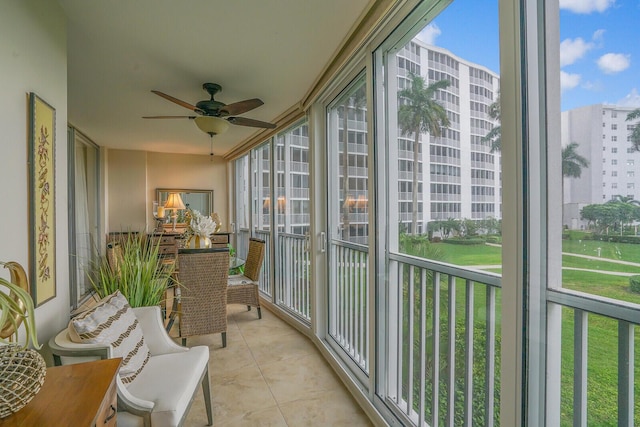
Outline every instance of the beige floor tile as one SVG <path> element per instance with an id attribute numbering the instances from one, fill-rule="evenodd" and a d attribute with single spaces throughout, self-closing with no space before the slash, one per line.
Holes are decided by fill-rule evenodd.
<path id="1" fill-rule="evenodd" d="M 214 408 L 214 418 L 219 420 L 223 419 L 236 417 L 242 414 L 271 407 L 276 406 L 276 402 L 269 388 L 263 378 L 258 367 L 254 365 L 229 372 L 218 379 L 220 380 L 211 384 Z"/>
<path id="2" fill-rule="evenodd" d="M 255 367 L 256 363 L 247 345 L 244 340 L 240 342 L 236 341 L 230 342 L 226 348 L 219 348 L 211 349 L 209 364 L 210 377 L 213 382 L 218 382 L 223 375 L 248 367 Z"/>
<path id="3" fill-rule="evenodd" d="M 294 400 L 314 398 L 327 392 L 344 387 L 335 376 L 327 363 L 319 355 L 311 354 L 294 359 L 288 359 L 259 366 L 274 396 L 279 404 L 290 402 Z"/>
<path id="4" fill-rule="evenodd" d="M 227 418 L 217 419 L 214 418 L 214 426 L 239 427 L 253 427 L 257 426 L 264 427 L 286 427 L 288 426 L 281 412 L 277 406 L 275 406 L 270 408 L 248 412 Z"/>
<path id="5" fill-rule="evenodd" d="M 345 390 L 337 389 L 322 394 L 311 399 L 300 399 L 281 404 L 280 409 L 283 414 L 288 426 L 347 426 L 351 427 L 362 426 L 373 426 L 368 418 L 362 410 L 353 399 Z"/>
<path id="6" fill-rule="evenodd" d="M 253 355 L 255 360 L 258 365 L 262 365 L 293 358 L 298 358 L 310 354 L 316 353 L 316 349 L 312 342 L 295 330 L 291 330 L 286 334 L 270 335 L 272 334 L 255 334 L 245 335 L 246 342 Z"/>
<path id="7" fill-rule="evenodd" d="M 222 348 L 220 334 L 191 337 L 187 341 L 188 346 L 207 345 L 210 350 L 209 366 L 215 426 L 290 426 L 371 426 L 369 420 L 319 353 L 311 341 L 263 307 L 263 318 L 259 320 L 255 309 L 249 312 L 244 305 L 229 305 L 228 310 L 227 348 Z M 184 426 L 206 426 L 206 413 L 201 389 L 199 390 Z"/>

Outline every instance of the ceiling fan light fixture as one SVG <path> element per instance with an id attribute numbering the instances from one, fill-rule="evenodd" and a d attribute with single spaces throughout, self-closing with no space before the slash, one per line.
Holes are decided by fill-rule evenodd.
<path id="1" fill-rule="evenodd" d="M 211 116 L 197 116 L 194 120 L 199 129 L 204 132 L 211 136 L 221 134 L 227 131 L 229 124 L 226 120 L 217 117 Z"/>

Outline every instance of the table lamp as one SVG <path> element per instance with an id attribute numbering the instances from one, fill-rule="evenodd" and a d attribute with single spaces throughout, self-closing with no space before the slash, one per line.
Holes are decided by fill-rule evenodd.
<path id="1" fill-rule="evenodd" d="M 164 208 L 169 210 L 173 210 L 171 217 L 173 222 L 173 226 L 172 231 L 176 232 L 176 224 L 178 215 L 177 210 L 186 208 L 183 202 L 179 193 L 169 193 L 167 201 L 164 206 Z"/>

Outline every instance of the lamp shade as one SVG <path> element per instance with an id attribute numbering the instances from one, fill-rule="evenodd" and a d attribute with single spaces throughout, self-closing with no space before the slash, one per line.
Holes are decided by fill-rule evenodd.
<path id="1" fill-rule="evenodd" d="M 199 116 L 194 119 L 199 129 L 206 133 L 210 135 L 215 135 L 225 133 L 229 126 L 229 123 L 225 120 L 217 117 L 209 116 Z"/>
<path id="2" fill-rule="evenodd" d="M 168 197 L 167 201 L 164 205 L 165 209 L 184 209 L 186 208 L 183 202 L 179 193 L 170 193 Z"/>

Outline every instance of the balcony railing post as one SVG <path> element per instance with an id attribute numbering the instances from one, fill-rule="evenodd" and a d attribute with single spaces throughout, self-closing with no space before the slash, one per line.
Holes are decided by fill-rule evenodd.
<path id="1" fill-rule="evenodd" d="M 573 423 L 574 427 L 587 427 L 587 377 L 588 321 L 588 313 L 582 310 L 575 310 L 574 317 L 574 380 Z"/>
<path id="2" fill-rule="evenodd" d="M 466 280 L 466 293 L 465 312 L 466 316 L 465 329 L 465 385 L 464 408 L 464 425 L 468 427 L 473 426 L 473 370 L 474 350 L 473 346 L 474 342 L 473 338 L 474 318 L 474 282 L 470 280 Z"/>
<path id="3" fill-rule="evenodd" d="M 634 426 L 634 329 L 634 325 L 620 320 L 618 323 L 618 426 Z"/>

